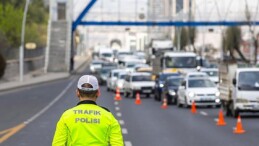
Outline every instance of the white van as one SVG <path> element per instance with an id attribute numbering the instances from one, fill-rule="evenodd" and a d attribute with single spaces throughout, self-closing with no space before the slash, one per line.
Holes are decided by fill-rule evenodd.
<path id="1" fill-rule="evenodd" d="M 113 62 L 114 54 L 113 56 L 113 51 L 111 49 L 107 48 L 102 48 L 104 49 L 100 49 L 99 52 L 99 58 L 103 60 L 110 61 L 108 62 Z"/>

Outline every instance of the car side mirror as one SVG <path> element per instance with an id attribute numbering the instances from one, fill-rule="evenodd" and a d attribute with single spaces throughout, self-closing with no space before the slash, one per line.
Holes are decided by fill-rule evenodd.
<path id="1" fill-rule="evenodd" d="M 232 81 L 233 85 L 236 86 L 236 80 L 235 77 Z"/>

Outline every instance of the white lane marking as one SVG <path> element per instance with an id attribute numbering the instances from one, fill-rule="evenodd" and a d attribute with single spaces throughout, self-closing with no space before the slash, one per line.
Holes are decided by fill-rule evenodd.
<path id="1" fill-rule="evenodd" d="M 116 109 L 117 111 L 120 110 L 120 107 L 115 107 L 115 111 Z"/>
<path id="2" fill-rule="evenodd" d="M 128 134 L 128 132 L 126 128 L 122 128 L 122 134 Z"/>
<path id="3" fill-rule="evenodd" d="M 123 115 L 119 112 L 115 114 L 119 117 L 120 117 Z"/>
<path id="4" fill-rule="evenodd" d="M 124 125 L 125 124 L 124 120 L 119 120 L 120 125 Z"/>
<path id="5" fill-rule="evenodd" d="M 218 118 L 215 118 L 214 121 L 217 122 L 218 122 Z"/>
<path id="6" fill-rule="evenodd" d="M 129 141 L 124 141 L 125 146 L 132 146 L 132 143 Z"/>
<path id="7" fill-rule="evenodd" d="M 117 101 L 115 101 L 114 104 L 117 105 L 120 103 Z"/>
<path id="8" fill-rule="evenodd" d="M 199 113 L 204 116 L 208 116 L 208 114 L 206 112 L 202 111 Z"/>
<path id="9" fill-rule="evenodd" d="M 73 84 L 76 80 L 77 79 L 75 79 L 71 81 L 66 87 L 58 96 L 53 99 L 55 100 L 53 100 L 45 107 L 33 116 L 24 122 L 24 124 L 28 124 L 33 121 L 45 112 L 53 105 L 61 98 L 63 97 L 63 96 Z"/>

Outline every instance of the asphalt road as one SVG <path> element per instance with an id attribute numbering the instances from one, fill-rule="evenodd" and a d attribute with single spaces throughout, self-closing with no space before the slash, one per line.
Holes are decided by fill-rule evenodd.
<path id="1" fill-rule="evenodd" d="M 152 98 L 141 98 L 142 104 L 137 106 L 134 99 L 122 97 L 122 101 L 118 102 L 114 100 L 114 93 L 106 91 L 106 86 L 101 86 L 101 96 L 98 100 L 97 103 L 108 108 L 120 122 L 124 136 L 125 145 L 142 146 L 209 146 L 243 146 L 247 145 L 251 146 L 255 146 L 259 145 L 258 139 L 259 125 L 259 116 L 242 116 L 242 123 L 246 133 L 239 135 L 233 133 L 233 129 L 236 125 L 236 119 L 225 117 L 227 125 L 222 127 L 216 126 L 216 120 L 219 110 L 218 108 L 197 108 L 197 114 L 192 114 L 188 108 L 181 108 L 171 105 L 165 110 L 160 108 L 161 103 L 156 101 Z M 46 146 L 51 145 L 52 138 L 55 130 L 56 123 L 63 112 L 67 109 L 76 105 L 78 101 L 75 95 L 76 82 L 80 75 L 87 72 L 87 70 L 74 75 L 67 79 L 47 83 L 0 93 L 0 140 L 6 138 L 0 145 L 3 146 Z M 16 126 L 25 122 L 22 127 Z"/>

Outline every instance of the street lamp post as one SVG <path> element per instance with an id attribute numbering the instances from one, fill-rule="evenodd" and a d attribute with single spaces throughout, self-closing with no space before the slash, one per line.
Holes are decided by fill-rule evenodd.
<path id="1" fill-rule="evenodd" d="M 24 67 L 24 41 L 25 29 L 26 19 L 28 8 L 30 1 L 31 0 L 26 0 L 26 2 L 24 10 L 22 25 L 21 38 L 20 54 L 19 64 L 20 70 L 20 79 L 21 83 L 23 81 Z"/>

